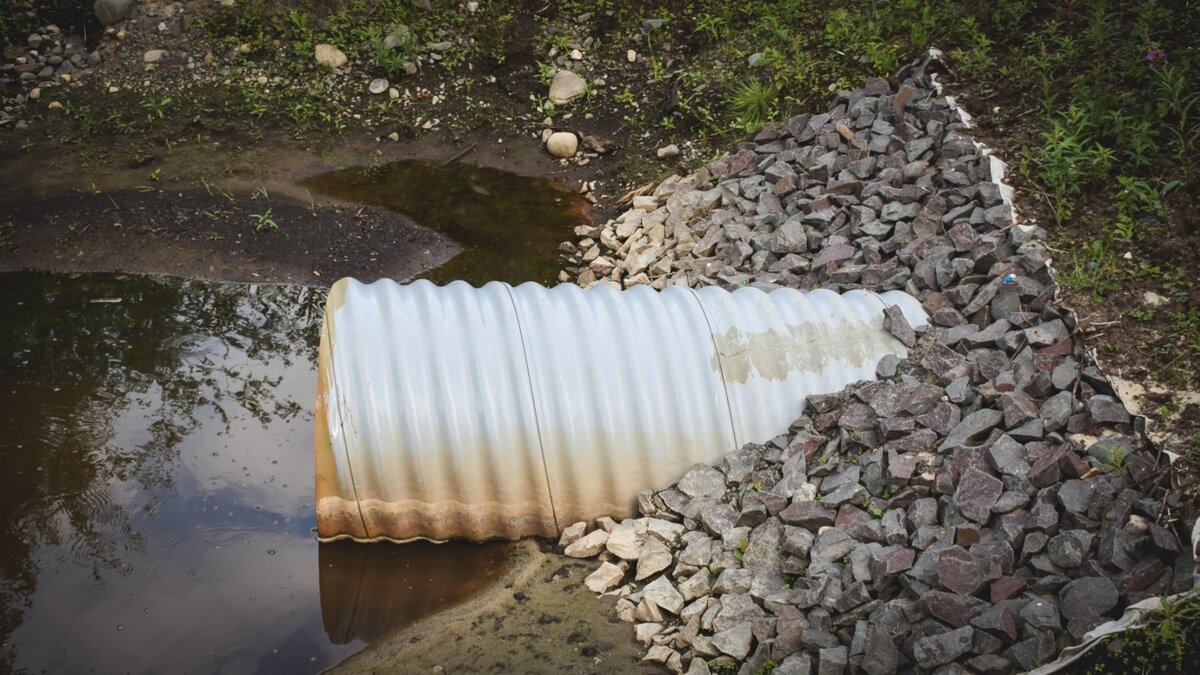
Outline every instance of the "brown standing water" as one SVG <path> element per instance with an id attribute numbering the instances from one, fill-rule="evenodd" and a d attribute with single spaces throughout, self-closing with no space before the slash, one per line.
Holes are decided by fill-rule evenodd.
<path id="1" fill-rule="evenodd" d="M 403 160 L 375 166 L 344 169 L 308 179 L 302 184 L 311 190 L 341 200 L 381 206 L 400 212 L 422 225 L 441 232 L 462 245 L 463 251 L 446 263 L 422 276 L 441 285 L 460 278 L 477 286 L 490 281 L 503 281 L 515 284 L 532 280 L 547 286 L 556 283 L 560 267 L 558 245 L 573 237 L 572 226 L 587 223 L 585 199 L 550 179 L 525 177 L 500 170 L 457 163 L 446 164 L 425 160 Z"/>

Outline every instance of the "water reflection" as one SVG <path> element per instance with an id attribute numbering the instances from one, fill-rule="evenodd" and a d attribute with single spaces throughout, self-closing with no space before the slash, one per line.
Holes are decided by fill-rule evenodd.
<path id="1" fill-rule="evenodd" d="M 391 578 L 415 567 L 409 558 L 394 555 L 358 565 L 338 564 L 350 577 L 328 576 L 313 536 L 311 402 L 315 386 L 314 364 L 324 291 L 299 287 L 222 285 L 163 278 L 0 273 L 0 409 L 0 667 L 0 671 L 99 672 L 312 672 L 339 660 L 380 630 L 371 626 L 387 611 L 349 612 L 351 628 L 330 628 L 331 641 L 322 622 L 321 588 L 359 587 L 359 598 L 385 597 Z M 485 550 L 467 573 L 485 582 L 499 570 L 503 549 Z M 436 588 L 418 587 L 414 596 L 462 597 Z M 423 599 L 391 604 L 402 611 L 421 611 Z M 452 564 L 434 555 L 440 569 Z M 418 573 L 439 582 L 435 572 Z"/>
<path id="2" fill-rule="evenodd" d="M 475 544 L 460 542 L 437 544 L 419 541 L 401 545 L 386 543 L 365 545 L 342 541 L 320 545 L 320 589 L 322 618 L 328 637 L 335 645 L 358 641 L 373 641 L 415 621 L 452 606 L 462 599 L 481 591 L 506 568 L 510 546 L 501 543 Z"/>
<path id="3" fill-rule="evenodd" d="M 423 160 L 404 160 L 373 167 L 350 168 L 311 178 L 303 183 L 314 191 L 347 201 L 383 206 L 405 214 L 420 224 L 448 235 L 463 247 L 461 254 L 423 276 L 441 285 L 460 278 L 478 286 L 494 279 L 516 284 L 530 280 L 552 286 L 560 269 L 558 245 L 573 237 L 572 226 L 587 223 L 585 200 L 559 183 L 548 179 L 525 177 L 499 170 L 460 163 L 445 164 Z"/>

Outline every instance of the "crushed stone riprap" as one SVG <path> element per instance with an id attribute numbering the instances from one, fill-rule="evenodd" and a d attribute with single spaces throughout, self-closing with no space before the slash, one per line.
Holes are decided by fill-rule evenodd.
<path id="1" fill-rule="evenodd" d="M 932 319 L 927 330 L 915 331 L 898 312 L 887 315 L 887 329 L 911 348 L 909 358 L 881 361 L 877 381 L 852 385 L 838 395 L 814 396 L 789 431 L 762 445 L 747 445 L 711 466 L 697 466 L 674 485 L 639 495 L 639 518 L 574 525 L 562 535 L 566 556 L 601 558 L 586 586 L 617 597 L 616 611 L 647 649 L 646 658 L 679 673 L 756 672 L 770 661 L 775 673 L 910 672 L 1018 672 L 1047 663 L 1091 629 L 1142 599 L 1192 588 L 1194 561 L 1174 530 L 1159 524 L 1171 504 L 1157 483 L 1166 465 L 1133 434 L 1132 419 L 1073 333 L 1074 317 L 1055 303 L 1056 289 L 1041 228 L 1017 223 L 1009 188 L 1001 183 L 1003 165 L 976 143 L 963 116 L 927 72 L 928 56 L 894 87 L 879 79 L 838 95 L 829 111 L 765 127 L 731 154 L 686 177 L 671 177 L 650 194 L 632 197 L 632 208 L 603 226 L 579 228 L 578 280 L 582 284 L 668 284 L 886 290 L 905 289 L 920 299 Z"/>

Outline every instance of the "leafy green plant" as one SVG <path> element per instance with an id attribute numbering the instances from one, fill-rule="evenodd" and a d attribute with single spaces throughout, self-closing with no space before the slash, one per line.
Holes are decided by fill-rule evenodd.
<path id="1" fill-rule="evenodd" d="M 737 117 L 736 122 L 741 129 L 748 132 L 758 128 L 773 118 L 777 112 L 779 93 L 778 89 L 772 84 L 766 84 L 756 81 L 751 81 L 741 86 L 733 92 L 730 104 L 732 110 Z"/>
<path id="2" fill-rule="evenodd" d="M 779 665 L 773 660 L 768 659 L 755 671 L 755 675 L 768 675 L 774 671 Z"/>
<path id="3" fill-rule="evenodd" d="M 738 560 L 742 560 L 748 547 L 747 539 L 741 538 L 733 550 L 734 557 Z"/>
<path id="4" fill-rule="evenodd" d="M 260 233 L 268 229 L 277 231 L 280 228 L 272 216 L 272 208 L 267 208 L 263 213 L 251 213 L 250 217 L 255 226 L 255 231 Z"/>
<path id="5" fill-rule="evenodd" d="M 1137 669 L 1143 672 L 1163 672 L 1173 668 L 1175 672 L 1187 672 L 1184 666 L 1187 655 L 1194 654 L 1196 625 L 1200 620 L 1200 598 L 1193 595 L 1172 600 L 1162 598 L 1158 609 L 1148 616 L 1146 627 L 1126 634 L 1128 643 L 1136 649 L 1142 662 Z"/>
<path id="6" fill-rule="evenodd" d="M 727 22 L 723 17 L 706 12 L 696 18 L 695 27 L 695 32 L 706 37 L 713 42 L 723 39 L 729 33 L 729 27 Z"/>
<path id="7" fill-rule="evenodd" d="M 1112 449 L 1110 459 L 1104 463 L 1106 467 L 1120 478 L 1123 484 L 1128 481 L 1129 473 L 1127 460 L 1129 452 L 1128 449 L 1122 446 L 1117 446 Z"/>
<path id="8" fill-rule="evenodd" d="M 1153 320 L 1156 313 L 1153 309 L 1149 309 L 1144 307 L 1136 307 L 1128 311 L 1128 315 L 1135 320 L 1142 322 L 1149 322 Z"/>
<path id="9" fill-rule="evenodd" d="M 959 69 L 965 75 L 977 81 L 988 82 L 993 78 L 996 72 L 996 62 L 990 53 L 994 43 L 979 26 L 977 21 L 972 17 L 965 17 L 962 22 L 961 28 L 970 35 L 967 46 L 958 49 L 952 50 L 951 54 L 959 63 Z"/>
<path id="10" fill-rule="evenodd" d="M 386 32 L 377 27 L 372 27 L 368 41 L 372 54 L 372 61 L 388 74 L 405 72 L 406 63 L 415 58 L 421 49 L 420 39 L 405 25 L 399 25 Z"/>
<path id="11" fill-rule="evenodd" d="M 1050 205 L 1059 224 L 1070 216 L 1074 208 L 1072 196 L 1078 193 L 1082 185 L 1107 176 L 1114 160 L 1112 150 L 1096 141 L 1094 137 L 1094 122 L 1085 106 L 1072 103 L 1068 109 L 1050 121 L 1050 128 L 1042 133 L 1043 144 L 1037 152 L 1037 162 L 1040 168 L 1038 175 L 1040 181 L 1050 192 Z"/>
<path id="12" fill-rule="evenodd" d="M 1089 293 L 1095 298 L 1100 299 L 1117 289 L 1121 285 L 1117 272 L 1116 255 L 1102 240 L 1093 240 L 1080 251 L 1071 252 L 1068 257 L 1068 262 L 1060 276 L 1060 280 L 1063 285 L 1081 293 Z"/>
<path id="13" fill-rule="evenodd" d="M 1197 104 L 1200 100 L 1200 91 L 1192 91 L 1183 70 L 1175 64 L 1169 64 L 1154 69 L 1158 95 L 1156 105 L 1158 116 L 1162 119 L 1172 136 L 1180 160 L 1186 160 L 1188 152 L 1194 150 L 1200 138 L 1200 124 L 1196 123 Z"/>
<path id="14" fill-rule="evenodd" d="M 307 12 L 299 10 L 291 10 L 287 15 L 292 48 L 295 55 L 306 57 L 311 54 L 316 43 L 316 37 L 310 20 L 310 16 Z"/>
<path id="15" fill-rule="evenodd" d="M 1120 188 L 1116 193 L 1115 197 L 1119 213 L 1134 216 L 1138 214 L 1152 214 L 1157 215 L 1163 212 L 1162 193 L 1147 180 L 1128 176 L 1118 176 L 1116 180 Z M 1174 185 L 1168 185 L 1163 192 L 1170 189 Z"/>
<path id="16" fill-rule="evenodd" d="M 119 210 L 119 206 L 112 196 L 97 187 L 96 183 L 92 182 L 89 186 L 89 190 L 92 196 L 104 196 L 109 201 L 112 206 L 112 210 Z"/>

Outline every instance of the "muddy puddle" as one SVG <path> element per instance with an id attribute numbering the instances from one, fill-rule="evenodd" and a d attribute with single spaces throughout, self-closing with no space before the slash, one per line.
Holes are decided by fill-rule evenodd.
<path id="1" fill-rule="evenodd" d="M 301 184 L 314 192 L 345 201 L 382 206 L 404 214 L 420 224 L 447 235 L 462 246 L 464 250 L 444 265 L 422 275 L 440 285 L 459 278 L 478 286 L 493 280 L 516 284 L 527 281 L 554 285 L 560 269 L 558 245 L 573 237 L 573 226 L 588 223 L 585 200 L 559 183 L 545 178 L 526 177 L 495 169 L 458 162 L 448 164 L 426 160 L 403 160 L 370 167 L 347 168 L 311 178 Z"/>
<path id="2" fill-rule="evenodd" d="M 0 503 L 0 672 L 314 672 L 339 661 L 379 636 L 461 602 L 505 572 L 508 545 L 318 545 L 314 538 L 311 407 L 315 385 L 314 367 L 324 290 L 300 287 L 214 284 L 153 277 L 3 273 L 0 284 Z"/>

